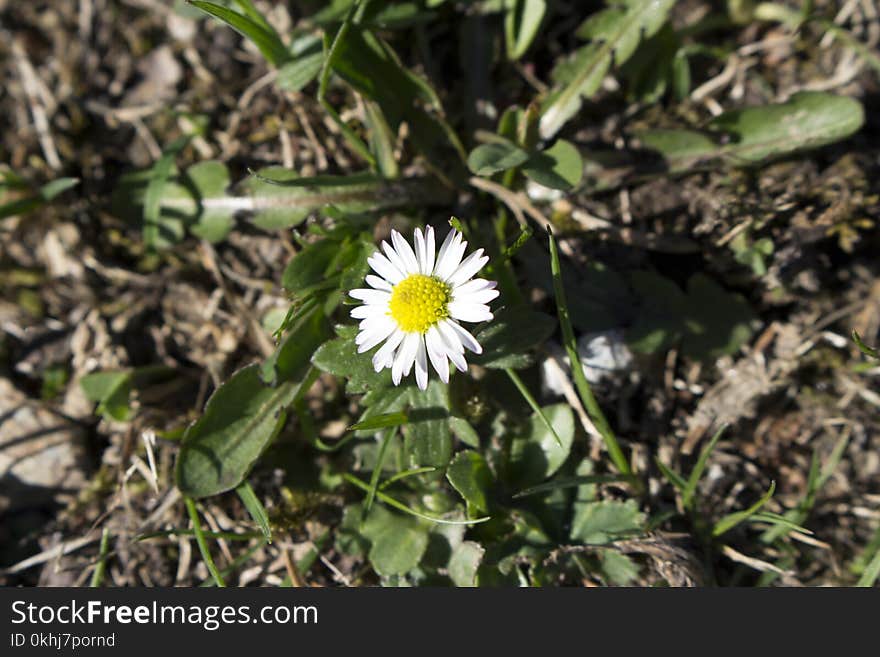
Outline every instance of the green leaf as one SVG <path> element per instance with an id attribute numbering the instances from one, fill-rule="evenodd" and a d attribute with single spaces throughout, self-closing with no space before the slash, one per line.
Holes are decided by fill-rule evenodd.
<path id="1" fill-rule="evenodd" d="M 174 166 L 174 162 L 177 156 L 189 142 L 191 136 L 187 135 L 177 139 L 167 146 L 162 155 L 154 164 L 149 173 L 149 180 L 143 198 L 143 238 L 146 245 L 153 248 L 165 248 L 181 240 L 184 233 L 183 222 L 178 218 L 171 217 L 162 214 L 162 200 L 164 196 L 165 188 Z"/>
<path id="2" fill-rule="evenodd" d="M 714 525 L 712 533 L 713 537 L 718 537 L 730 530 L 742 522 L 747 520 L 760 510 L 771 498 L 775 490 L 775 481 L 771 483 L 767 492 L 754 504 L 746 510 L 729 514 L 722 518 Z"/>
<path id="3" fill-rule="evenodd" d="M 588 544 L 607 544 L 619 538 L 624 538 L 643 531 L 645 521 L 645 515 L 639 511 L 637 502 L 633 499 L 623 502 L 615 500 L 604 500 L 587 504 L 573 521 L 570 534 L 572 540 Z"/>
<path id="4" fill-rule="evenodd" d="M 487 368 L 502 369 L 510 368 L 519 369 L 532 365 L 533 359 L 527 352 L 543 343 L 554 332 L 556 325 L 555 320 L 548 315 L 533 310 L 525 305 L 505 307 L 495 314 L 494 319 L 475 332 L 475 336 L 483 349 L 483 353 L 472 358 L 473 362 Z"/>
<path id="5" fill-rule="evenodd" d="M 576 52 L 571 61 L 565 62 L 554 71 L 554 76 L 560 83 L 551 95 L 544 108 L 540 123 L 540 133 L 543 138 L 548 139 L 557 133 L 561 127 L 579 111 L 583 97 L 590 97 L 598 90 L 603 79 L 613 64 L 619 66 L 632 56 L 642 39 L 654 35 L 665 22 L 676 0 L 617 0 L 608 8 L 590 17 L 578 30 L 578 37 L 591 40 L 590 44 Z"/>
<path id="6" fill-rule="evenodd" d="M 727 425 L 722 425 L 716 432 L 710 440 L 701 451 L 697 461 L 682 491 L 682 504 L 685 509 L 691 509 L 696 492 L 697 486 L 708 463 L 708 460 L 717 444 L 727 427 Z"/>
<path id="7" fill-rule="evenodd" d="M 477 587 L 477 573 L 486 551 L 480 544 L 473 541 L 463 541 L 453 548 L 448 567 L 449 577 L 457 587 Z"/>
<path id="8" fill-rule="evenodd" d="M 455 416 L 450 416 L 449 421 L 449 425 L 452 432 L 461 442 L 470 447 L 477 449 L 480 447 L 480 436 L 467 420 L 461 417 Z"/>
<path id="9" fill-rule="evenodd" d="M 235 490 L 251 517 L 260 529 L 267 543 L 272 543 L 272 534 L 267 513 L 265 509 L 253 489 L 247 481 L 243 481 Z"/>
<path id="10" fill-rule="evenodd" d="M 433 466 L 441 468 L 448 464 L 452 455 L 453 445 L 448 421 L 450 404 L 448 396 L 448 386 L 437 380 L 432 380 L 425 391 L 412 387 L 407 388 L 410 409 L 408 413 L 409 423 L 404 427 L 405 439 L 405 446 L 410 466 Z"/>
<path id="11" fill-rule="evenodd" d="M 550 148 L 531 157 L 523 167 L 523 173 L 532 180 L 546 187 L 562 190 L 568 190 L 578 185 L 582 178 L 584 166 L 579 152 L 570 142 L 560 139 Z"/>
<path id="12" fill-rule="evenodd" d="M 325 338 L 325 331 L 320 315 L 316 314 L 313 320 L 302 324 L 297 332 L 297 340 L 291 343 L 291 351 L 283 358 L 284 365 L 278 369 L 279 383 L 273 387 L 262 383 L 260 366 L 255 364 L 239 370 L 211 396 L 201 418 L 188 428 L 182 439 L 176 467 L 176 482 L 182 493 L 192 497 L 204 497 L 217 494 L 236 487 L 243 481 L 259 456 L 285 424 L 287 409 L 296 399 L 307 391 L 303 385 L 309 365 L 309 358 Z"/>
<path id="13" fill-rule="evenodd" d="M 523 432 L 512 439 L 510 455 L 510 478 L 517 488 L 524 488 L 541 482 L 554 474 L 563 464 L 568 457 L 573 442 L 575 429 L 573 412 L 567 404 L 557 404 L 543 407 L 544 414 L 549 420 L 560 440 L 561 446 L 555 437 L 536 413 L 532 414 Z"/>
<path id="14" fill-rule="evenodd" d="M 400 426 L 407 423 L 408 419 L 406 413 L 400 412 L 389 413 L 381 414 L 360 422 L 351 425 L 347 430 L 352 431 L 374 431 L 380 429 Z"/>
<path id="15" fill-rule="evenodd" d="M 493 480 L 492 474 L 484 458 L 478 452 L 471 450 L 464 450 L 456 455 L 449 465 L 446 475 L 449 482 L 471 507 L 481 513 L 487 512 L 489 508 L 488 492 Z"/>
<path id="16" fill-rule="evenodd" d="M 428 529 L 413 517 L 394 514 L 381 507 L 375 506 L 361 527 L 361 533 L 371 541 L 371 547 L 369 551 L 369 561 L 380 576 L 404 575 L 418 565 L 428 546 Z"/>
<path id="17" fill-rule="evenodd" d="M 312 358 L 312 363 L 321 370 L 347 380 L 346 391 L 350 394 L 361 393 L 386 387 L 391 385 L 391 378 L 390 369 L 384 369 L 379 373 L 374 372 L 370 353 L 357 353 L 357 347 L 351 337 L 340 337 L 324 343 L 314 354 Z"/>
<path id="18" fill-rule="evenodd" d="M 473 173 L 480 176 L 487 177 L 499 172 L 514 168 L 526 162 L 530 158 L 525 151 L 506 141 L 493 141 L 493 142 L 477 146 L 470 154 L 468 158 L 468 166 Z"/>
<path id="19" fill-rule="evenodd" d="M 514 61 L 523 56 L 536 37 L 547 8 L 545 0 L 506 0 L 507 10 L 505 16 L 505 37 L 507 56 L 509 60 Z"/>
<path id="20" fill-rule="evenodd" d="M 224 204 L 222 200 L 227 198 L 227 191 L 230 181 L 228 170 L 220 161 L 204 161 L 187 169 L 185 180 L 193 186 L 197 195 L 198 210 L 194 223 L 190 229 L 194 235 L 212 242 L 218 242 L 226 238 L 234 223 L 234 206 L 228 203 Z"/>
<path id="21" fill-rule="evenodd" d="M 303 246 L 301 250 L 291 258 L 282 275 L 282 285 L 288 291 L 296 295 L 324 281 L 332 260 L 340 248 L 339 243 L 329 239 L 322 239 Z"/>
<path id="22" fill-rule="evenodd" d="M 599 555 L 602 573 L 607 580 L 611 583 L 618 586 L 626 586 L 631 584 L 639 575 L 639 567 L 631 558 L 612 549 L 601 551 Z"/>
<path id="23" fill-rule="evenodd" d="M 0 205 L 0 219 L 12 216 L 23 215 L 33 211 L 52 200 L 61 193 L 79 184 L 79 178 L 60 178 L 43 185 L 34 194 L 7 202 Z M 0 192 L 4 192 L 4 187 L 17 188 L 21 187 L 28 188 L 22 180 L 20 184 L 9 185 L 5 183 L 0 186 Z"/>
<path id="24" fill-rule="evenodd" d="M 720 160 L 736 166 L 748 166 L 833 143 L 849 137 L 864 125 L 864 110 L 859 101 L 852 98 L 821 92 L 799 92 L 784 103 L 747 108 L 725 112 L 708 123 L 706 133 L 684 130 L 654 130 L 640 133 L 639 137 L 645 146 L 659 152 L 664 157 L 671 172 L 685 171 L 699 164 Z"/>
<path id="25" fill-rule="evenodd" d="M 277 78 L 277 85 L 285 91 L 296 92 L 301 90 L 312 81 L 316 79 L 321 70 L 325 54 L 319 51 L 306 54 L 286 63 L 279 68 Z"/>
<path id="26" fill-rule="evenodd" d="M 875 359 L 880 359 L 880 352 L 878 349 L 870 347 L 863 342 L 858 332 L 854 328 L 852 331 L 852 338 L 862 353 Z"/>
<path id="27" fill-rule="evenodd" d="M 82 377 L 80 384 L 84 392 L 89 400 L 99 404 L 97 411 L 102 415 L 118 421 L 127 421 L 131 418 L 130 397 L 132 387 L 133 371 L 129 370 L 96 372 Z"/>
<path id="28" fill-rule="evenodd" d="M 266 60 L 275 67 L 279 66 L 289 59 L 290 55 L 277 33 L 269 25 L 252 7 L 250 11 L 245 9 L 247 15 L 241 14 L 223 6 L 201 0 L 189 0 L 190 4 L 218 19 L 245 37 L 252 41 Z"/>

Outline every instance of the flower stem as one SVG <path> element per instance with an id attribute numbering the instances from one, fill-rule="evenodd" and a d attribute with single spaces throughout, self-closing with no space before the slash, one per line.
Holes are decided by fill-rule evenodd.
<path id="1" fill-rule="evenodd" d="M 564 346 L 570 361 L 574 382 L 582 402 L 590 418 L 602 437 L 611 459 L 621 474 L 631 476 L 632 472 L 628 462 L 612 430 L 593 393 L 584 373 L 582 364 L 578 354 L 561 275 L 561 269 L 556 242 L 552 232 L 548 229 L 551 258 L 551 270 L 559 320 L 563 335 Z"/>

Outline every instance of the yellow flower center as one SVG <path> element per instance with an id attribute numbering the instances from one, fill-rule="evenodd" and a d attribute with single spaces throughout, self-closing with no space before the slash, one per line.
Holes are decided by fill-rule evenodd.
<path id="1" fill-rule="evenodd" d="M 390 314 L 403 332 L 413 332 L 426 333 L 430 327 L 449 316 L 448 305 L 451 299 L 451 287 L 438 278 L 421 274 L 412 274 L 394 286 L 389 304 Z"/>

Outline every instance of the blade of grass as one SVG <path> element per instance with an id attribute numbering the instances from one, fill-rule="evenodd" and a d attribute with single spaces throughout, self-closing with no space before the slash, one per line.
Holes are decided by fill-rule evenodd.
<path id="1" fill-rule="evenodd" d="M 265 19 L 255 20 L 249 16 L 219 5 L 201 0 L 189 0 L 189 4 L 218 19 L 243 36 L 253 42 L 265 59 L 273 66 L 278 67 L 284 63 L 290 58 L 290 54 L 277 33 L 265 23 Z"/>
<path id="2" fill-rule="evenodd" d="M 551 269 L 558 316 L 563 335 L 564 345 L 570 361 L 575 384 L 582 402 L 593 423 L 602 437 L 612 461 L 621 474 L 632 476 L 632 471 L 607 420 L 597 402 L 587 381 L 577 349 L 561 275 L 561 268 L 555 238 L 548 227 L 551 261 Z"/>
<path id="3" fill-rule="evenodd" d="M 183 498 L 192 523 L 198 545 L 204 561 L 216 585 L 220 587 L 225 587 L 226 585 L 211 556 L 194 501 L 188 497 Z"/>
<path id="4" fill-rule="evenodd" d="M 385 481 L 379 486 L 379 490 L 384 490 L 392 484 L 405 478 L 437 471 L 439 468 L 432 466 L 422 466 L 424 467 L 415 468 L 397 473 Z"/>
<path id="5" fill-rule="evenodd" d="M 109 551 L 109 531 L 107 527 L 103 528 L 100 543 L 98 560 L 91 578 L 89 586 L 92 588 L 100 587 L 105 574 L 107 556 Z"/>
<path id="6" fill-rule="evenodd" d="M 663 463 L 659 458 L 655 458 L 655 462 L 658 468 L 666 479 L 679 491 L 683 491 L 687 486 L 687 482 L 677 473 L 668 466 Z"/>
<path id="7" fill-rule="evenodd" d="M 481 523 L 490 520 L 489 516 L 474 519 L 462 520 L 450 520 L 431 516 L 416 511 L 381 491 L 382 490 L 376 490 L 376 498 L 394 508 L 403 512 L 428 521 L 440 524 L 457 525 L 468 525 Z M 369 484 L 348 473 L 342 475 L 345 480 L 366 492 L 370 490 Z"/>
<path id="8" fill-rule="evenodd" d="M 557 481 L 552 481 L 526 488 L 521 491 L 514 494 L 511 498 L 516 499 L 533 495 L 552 490 L 576 487 L 585 484 L 596 484 L 611 483 L 625 481 L 631 481 L 629 477 L 618 475 L 589 475 L 558 479 Z"/>
<path id="9" fill-rule="evenodd" d="M 856 584 L 859 587 L 873 587 L 875 583 L 880 575 L 880 548 L 875 553 L 871 561 L 866 568 L 863 574 Z"/>
<path id="10" fill-rule="evenodd" d="M 551 433 L 560 447 L 563 446 L 560 438 L 549 420 L 522 380 L 514 370 L 510 368 L 504 368 L 506 373 L 531 408 L 538 416 L 542 422 Z"/>
<path id="11" fill-rule="evenodd" d="M 264 507 L 256 495 L 253 489 L 246 480 L 236 488 L 236 492 L 253 520 L 258 526 L 262 532 L 267 543 L 272 543 L 272 534 L 267 513 Z"/>
<path id="12" fill-rule="evenodd" d="M 319 86 L 317 98 L 321 105 L 340 129 L 351 147 L 369 164 L 371 168 L 375 168 L 376 164 L 375 159 L 367 146 L 341 118 L 337 112 L 328 101 L 326 96 L 334 61 L 340 45 L 350 30 L 357 13 L 358 17 L 363 14 L 361 8 L 365 9 L 370 0 L 359 0 L 352 5 L 342 25 L 330 43 L 325 35 L 324 41 L 326 54 L 319 78 Z"/>
<path id="13" fill-rule="evenodd" d="M 685 487 L 682 491 L 682 504 L 685 509 L 691 509 L 698 483 L 706 467 L 709 458 L 720 438 L 728 426 L 723 424 L 703 448 L 693 469 L 690 474 Z"/>
<path id="14" fill-rule="evenodd" d="M 712 533 L 713 537 L 719 537 L 742 522 L 748 519 L 760 510 L 772 496 L 775 490 L 775 481 L 772 481 L 768 490 L 758 501 L 746 510 L 730 514 L 724 517 L 715 524 Z"/>
<path id="15" fill-rule="evenodd" d="M 363 509 L 363 517 L 367 514 L 371 508 L 377 492 L 382 469 L 387 452 L 388 447 L 396 431 L 393 429 L 385 432 L 380 445 L 375 465 L 371 477 L 369 488 Z"/>

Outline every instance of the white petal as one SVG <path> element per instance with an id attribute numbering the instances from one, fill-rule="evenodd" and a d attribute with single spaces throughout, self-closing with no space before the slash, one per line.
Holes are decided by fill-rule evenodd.
<path id="1" fill-rule="evenodd" d="M 370 350 L 384 340 L 395 331 L 396 325 L 392 320 L 385 324 L 378 324 L 368 332 L 362 332 L 358 334 L 356 341 L 359 344 L 358 349 L 358 353 L 363 353 Z"/>
<path id="2" fill-rule="evenodd" d="M 373 356 L 372 361 L 375 371 L 379 372 L 383 369 L 393 365 L 395 351 L 406 335 L 403 331 L 396 329 L 378 351 Z"/>
<path id="3" fill-rule="evenodd" d="M 481 291 L 462 294 L 457 290 L 453 293 L 452 301 L 462 304 L 477 305 L 486 304 L 499 296 L 499 291 L 494 289 L 486 289 Z"/>
<path id="4" fill-rule="evenodd" d="M 456 232 L 453 241 L 444 253 L 441 247 L 441 253 L 438 257 L 438 261 L 435 267 L 435 275 L 442 280 L 446 281 L 456 270 L 460 263 L 467 246 L 467 242 L 462 240 L 462 234 Z"/>
<path id="5" fill-rule="evenodd" d="M 427 357 L 425 340 L 423 336 L 419 335 L 418 348 L 415 360 L 415 374 L 417 385 L 421 390 L 425 390 L 427 388 L 428 380 Z"/>
<path id="6" fill-rule="evenodd" d="M 375 252 L 368 260 L 370 267 L 391 284 L 396 284 L 405 278 L 405 274 L 400 270 L 386 257 L 379 252 Z"/>
<path id="7" fill-rule="evenodd" d="M 452 327 L 452 322 L 445 320 L 436 325 L 446 347 L 446 353 L 458 370 L 463 372 L 467 370 L 467 365 L 463 355 L 464 353 L 464 348 L 458 335 Z"/>
<path id="8" fill-rule="evenodd" d="M 428 355 L 433 366 L 440 378 L 444 383 L 448 383 L 449 377 L 449 364 L 447 358 L 447 348 L 445 343 L 436 326 L 432 326 L 425 335 L 426 346 Z"/>
<path id="9" fill-rule="evenodd" d="M 403 341 L 395 356 L 392 367 L 392 379 L 395 385 L 399 385 L 401 379 L 405 370 L 408 373 L 411 369 L 415 358 L 418 347 L 418 343 L 421 338 L 421 334 L 413 332 L 405 334 Z"/>
<path id="10" fill-rule="evenodd" d="M 434 230 L 432 226 L 427 226 L 425 230 L 426 250 L 425 268 L 424 273 L 429 275 L 433 272 L 435 261 L 436 251 Z"/>
<path id="11" fill-rule="evenodd" d="M 375 289 L 382 290 L 389 292 L 393 291 L 392 290 L 392 285 L 386 280 L 380 277 L 370 274 L 365 277 L 366 283 Z"/>
<path id="12" fill-rule="evenodd" d="M 396 329 L 396 323 L 387 315 L 382 315 L 370 316 L 359 323 L 359 332 L 370 332 L 380 327 L 386 327 L 390 321 Z M 360 345 L 360 343 L 356 337 L 356 343 Z"/>
<path id="13" fill-rule="evenodd" d="M 406 265 L 408 273 L 415 273 L 419 272 L 419 266 L 418 261 L 412 248 L 403 236 L 396 230 L 391 231 L 392 242 L 396 251 Z"/>
<path id="14" fill-rule="evenodd" d="M 413 273 L 406 263 L 394 247 L 391 246 L 388 242 L 383 240 L 382 244 L 382 248 L 386 256 L 389 260 L 399 271 L 403 272 L 403 276 L 404 278 L 411 273 Z"/>
<path id="15" fill-rule="evenodd" d="M 365 305 L 358 306 L 353 309 L 350 314 L 354 319 L 366 319 L 370 317 L 381 317 L 387 314 L 387 307 L 379 304 L 367 304 Z"/>
<path id="16" fill-rule="evenodd" d="M 414 239 L 415 251 L 420 273 L 425 274 L 429 273 L 426 269 L 427 254 L 426 253 L 426 245 L 424 237 L 420 228 L 416 228 L 414 231 Z"/>
<path id="17" fill-rule="evenodd" d="M 456 238 L 457 232 L 455 229 L 451 229 L 448 233 L 441 246 L 437 257 L 433 273 L 437 276 L 441 264 L 445 259 L 446 254 L 452 246 Z"/>
<path id="18" fill-rule="evenodd" d="M 448 320 L 444 320 L 454 331 L 461 341 L 463 345 L 473 352 L 478 354 L 482 353 L 482 348 L 474 337 L 465 329 L 456 322 Z"/>
<path id="19" fill-rule="evenodd" d="M 349 291 L 349 295 L 354 298 L 363 301 L 368 304 L 375 305 L 379 305 L 386 304 L 390 301 L 391 295 L 389 292 L 380 290 L 362 288 Z"/>
<path id="20" fill-rule="evenodd" d="M 477 279 L 473 279 L 459 285 L 455 286 L 453 291 L 454 295 L 476 293 L 488 289 L 495 289 L 497 286 L 497 282 L 479 278 Z"/>
<path id="21" fill-rule="evenodd" d="M 493 315 L 487 306 L 482 304 L 471 304 L 458 301 L 454 301 L 448 304 L 448 310 L 451 317 L 457 320 L 469 322 L 479 322 L 491 320 Z"/>
<path id="22" fill-rule="evenodd" d="M 479 271 L 489 260 L 488 256 L 483 256 L 483 249 L 479 249 L 464 259 L 447 281 L 453 286 L 459 285 L 467 281 Z"/>

